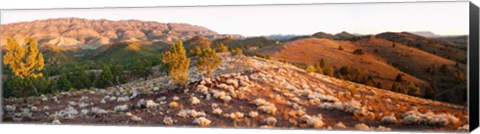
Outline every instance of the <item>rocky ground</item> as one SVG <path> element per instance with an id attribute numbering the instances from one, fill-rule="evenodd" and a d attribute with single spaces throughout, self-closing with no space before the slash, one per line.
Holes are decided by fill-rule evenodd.
<path id="1" fill-rule="evenodd" d="M 223 61 L 220 67 L 214 71 L 215 76 L 211 78 L 202 78 L 192 66 L 189 85 L 182 88 L 176 87 L 171 84 L 166 76 L 157 76 L 144 80 L 138 80 L 121 85 L 104 89 L 84 90 L 25 98 L 12 98 L 4 99 L 3 105 L 4 112 L 3 121 L 10 123 L 74 124 L 129 125 L 170 126 L 232 127 L 239 128 L 282 128 L 315 129 L 365 130 L 384 131 L 468 131 L 468 115 L 465 107 L 413 97 L 388 91 L 340 80 L 335 78 L 317 74 L 310 74 L 292 65 L 251 57 L 223 55 Z"/>

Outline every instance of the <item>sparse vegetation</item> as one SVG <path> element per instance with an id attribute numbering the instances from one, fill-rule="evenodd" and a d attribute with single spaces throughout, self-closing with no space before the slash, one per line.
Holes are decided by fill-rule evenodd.
<path id="1" fill-rule="evenodd" d="M 199 71 L 206 71 L 206 76 L 210 77 L 211 75 L 211 71 L 219 66 L 222 60 L 215 52 L 213 49 L 209 48 L 204 48 L 206 49 L 203 49 L 201 54 L 199 56 L 196 66 Z"/>
<path id="2" fill-rule="evenodd" d="M 305 69 L 307 73 L 311 73 L 316 72 L 316 70 L 314 66 L 311 65 L 309 66 Z"/>
<path id="3" fill-rule="evenodd" d="M 228 47 L 223 44 L 224 43 L 220 43 L 216 45 L 215 51 L 218 52 L 227 52 L 228 51 Z"/>
<path id="4" fill-rule="evenodd" d="M 172 50 L 164 53 L 163 56 L 162 62 L 166 64 L 167 64 L 169 70 L 168 73 L 170 77 L 170 79 L 177 83 L 186 83 L 188 80 L 188 68 L 190 63 L 190 59 L 186 57 L 186 51 L 181 41 L 178 41 L 174 44 L 172 44 Z"/>
<path id="5" fill-rule="evenodd" d="M 195 46 L 190 50 L 190 54 L 193 56 L 197 56 L 201 54 L 202 52 L 201 48 L 199 46 Z"/>
<path id="6" fill-rule="evenodd" d="M 364 53 L 362 49 L 357 49 L 352 52 L 352 53 L 358 55 L 363 55 Z"/>
<path id="7" fill-rule="evenodd" d="M 236 48 L 232 50 L 232 54 L 235 55 L 243 55 L 242 49 L 238 48 Z"/>

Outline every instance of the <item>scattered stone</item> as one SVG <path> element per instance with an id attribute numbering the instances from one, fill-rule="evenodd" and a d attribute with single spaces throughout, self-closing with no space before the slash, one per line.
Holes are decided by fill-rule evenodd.
<path id="1" fill-rule="evenodd" d="M 172 118 L 170 117 L 166 117 L 163 119 L 163 123 L 166 125 L 173 125 L 174 122 Z"/>
<path id="2" fill-rule="evenodd" d="M 114 111 L 119 112 L 125 112 L 129 110 L 129 109 L 128 105 L 124 104 L 126 105 L 119 105 L 114 107 Z"/>
<path id="3" fill-rule="evenodd" d="M 87 109 L 82 109 L 81 111 L 80 109 L 80 114 L 83 115 L 87 115 L 89 112 L 89 110 Z"/>
<path id="4" fill-rule="evenodd" d="M 88 106 L 89 106 L 89 104 L 81 102 L 81 103 L 78 104 L 79 108 L 82 109 Z"/>
<path id="5" fill-rule="evenodd" d="M 266 117 L 268 118 L 264 118 L 264 123 L 265 121 L 266 125 L 271 126 L 275 126 L 275 125 L 277 122 L 276 118 L 272 117 Z"/>
<path id="6" fill-rule="evenodd" d="M 4 110 L 8 112 L 14 112 L 16 109 L 17 108 L 13 105 L 5 105 Z"/>
<path id="7" fill-rule="evenodd" d="M 146 108 L 146 101 L 144 99 L 140 99 L 136 104 L 136 107 L 139 108 Z"/>
<path id="8" fill-rule="evenodd" d="M 134 115 L 129 119 L 133 120 L 131 121 L 140 122 L 144 120 L 140 117 Z"/>
<path id="9" fill-rule="evenodd" d="M 118 99 L 114 96 L 111 96 L 109 99 L 109 101 L 114 101 Z"/>
<path id="10" fill-rule="evenodd" d="M 195 105 L 200 104 L 200 100 L 196 97 L 191 97 L 189 100 L 189 102 L 191 105 Z"/>
<path id="11" fill-rule="evenodd" d="M 178 103 L 174 101 L 172 102 L 170 102 L 169 105 L 170 108 L 177 108 L 178 107 Z"/>
<path id="12" fill-rule="evenodd" d="M 33 106 L 29 109 L 32 111 L 38 111 L 39 110 L 38 107 L 34 106 Z"/>
<path id="13" fill-rule="evenodd" d="M 340 122 L 336 124 L 335 125 L 334 127 L 338 129 L 346 129 L 347 127 L 341 122 Z"/>
<path id="14" fill-rule="evenodd" d="M 249 111 L 249 115 L 251 118 L 255 118 L 258 117 L 259 113 L 256 111 L 251 111 L 250 113 Z"/>
<path id="15" fill-rule="evenodd" d="M 69 100 L 68 105 L 72 106 L 76 106 L 78 104 L 76 102 L 70 101 Z"/>
<path id="16" fill-rule="evenodd" d="M 159 87 L 155 87 L 151 90 L 154 91 L 159 91 Z"/>
<path id="17" fill-rule="evenodd" d="M 391 128 L 386 127 L 382 126 L 378 126 L 375 130 L 380 131 L 391 131 Z"/>
<path id="18" fill-rule="evenodd" d="M 355 127 L 356 129 L 361 130 L 370 130 L 370 127 L 367 125 L 363 123 L 359 123 L 361 124 L 356 124 Z"/>
<path id="19" fill-rule="evenodd" d="M 130 100 L 130 98 L 126 96 L 124 97 L 119 97 L 117 98 L 117 102 L 126 102 Z"/>
<path id="20" fill-rule="evenodd" d="M 107 103 L 106 102 L 106 100 L 105 99 L 101 99 L 100 103 L 103 104 Z"/>
<path id="21" fill-rule="evenodd" d="M 211 121 L 204 117 L 201 117 L 197 118 L 192 122 L 202 127 L 204 127 L 210 125 Z"/>
<path id="22" fill-rule="evenodd" d="M 59 117 L 61 117 L 71 119 L 75 118 L 78 113 L 78 111 L 74 108 L 71 106 L 67 106 L 69 107 L 65 109 L 57 112 L 54 114 L 57 115 Z"/>
<path id="23" fill-rule="evenodd" d="M 43 95 L 42 94 L 41 99 L 43 102 L 44 102 L 48 101 L 48 98 Z"/>
<path id="24" fill-rule="evenodd" d="M 216 108 L 213 110 L 213 114 L 220 115 L 222 114 L 222 110 L 220 108 Z"/>
<path id="25" fill-rule="evenodd" d="M 396 117 L 392 116 L 384 116 L 381 120 L 382 123 L 391 124 L 396 122 L 396 120 L 397 122 Z"/>
<path id="26" fill-rule="evenodd" d="M 57 119 L 54 119 L 52 122 L 52 124 L 58 125 L 62 123 Z"/>
<path id="27" fill-rule="evenodd" d="M 99 116 L 99 115 L 103 115 L 107 114 L 107 111 L 103 109 L 96 107 L 92 107 L 90 111 L 92 114 Z"/>
<path id="28" fill-rule="evenodd" d="M 156 103 L 152 100 L 148 100 L 146 103 L 146 107 L 149 109 L 157 109 L 160 105 Z"/>
<path id="29" fill-rule="evenodd" d="M 171 99 L 174 101 L 178 101 L 180 98 L 177 96 L 175 96 Z"/>

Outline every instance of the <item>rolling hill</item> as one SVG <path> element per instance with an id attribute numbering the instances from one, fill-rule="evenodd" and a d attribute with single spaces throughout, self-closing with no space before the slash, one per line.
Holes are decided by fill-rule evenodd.
<path id="1" fill-rule="evenodd" d="M 213 78 L 190 79 L 186 87 L 176 86 L 170 83 L 167 76 L 163 75 L 153 76 L 146 80 L 142 79 L 103 89 L 72 91 L 27 98 L 8 98 L 3 101 L 5 112 L 2 121 L 12 123 L 18 122 L 27 123 L 70 124 L 135 125 L 190 127 L 264 128 L 293 129 L 353 130 L 370 131 L 424 131 L 449 132 L 468 131 L 468 116 L 466 107 L 404 95 L 342 80 L 327 76 L 313 73 L 308 73 L 304 70 L 288 64 L 259 58 L 222 54 L 222 65 L 215 71 Z M 197 74 L 193 65 L 190 69 L 190 76 Z"/>
<path id="2" fill-rule="evenodd" d="M 38 44 L 47 43 L 64 47 L 83 48 L 82 46 L 93 46 L 97 47 L 103 45 L 124 41 L 141 41 L 156 42 L 161 41 L 170 42 L 178 40 L 184 41 L 196 36 L 202 36 L 210 39 L 214 39 L 227 37 L 236 38 L 242 38 L 238 35 L 223 35 L 215 32 L 204 27 L 181 23 L 161 23 L 150 21 L 128 20 L 112 21 L 103 19 L 99 20 L 92 20 L 77 18 L 60 18 L 56 19 L 39 20 L 28 22 L 23 22 L 1 25 L 0 29 L 2 29 L 1 39 L 1 44 L 5 44 L 7 38 L 12 38 L 16 39 L 22 44 L 24 37 L 31 37 L 40 42 Z"/>
<path id="3" fill-rule="evenodd" d="M 423 89 L 430 87 L 435 88 L 438 93 L 436 97 L 446 101 L 458 103 L 464 103 L 466 91 L 466 83 L 458 83 L 457 79 L 464 79 L 456 76 L 465 77 L 458 74 L 466 74 L 466 66 L 446 58 L 438 56 L 410 46 L 392 42 L 375 36 L 365 36 L 353 41 L 335 40 L 323 38 L 308 38 L 300 39 L 278 45 L 263 48 L 257 51 L 266 55 L 270 55 L 274 60 L 283 61 L 300 65 L 304 67 L 311 65 L 319 64 L 322 59 L 325 60 L 328 65 L 332 66 L 337 70 L 344 66 L 348 66 L 372 77 L 374 81 L 381 83 L 383 89 L 390 90 L 393 83 L 398 83 L 395 79 L 398 74 L 402 75 L 405 81 L 399 84 L 406 86 L 410 81 Z M 362 54 L 355 54 L 356 49 L 362 51 Z M 446 73 L 440 73 L 442 67 Z M 341 45 L 344 50 L 338 50 Z"/>
<path id="4" fill-rule="evenodd" d="M 376 35 L 377 38 L 379 38 L 395 42 L 398 42 L 406 45 L 411 46 L 424 51 L 437 55 L 441 57 L 449 59 L 465 64 L 466 62 L 466 50 L 455 47 L 448 44 L 445 44 L 434 39 L 432 39 L 420 36 L 406 32 L 397 33 L 391 32 L 384 32 L 386 33 L 381 33 Z"/>

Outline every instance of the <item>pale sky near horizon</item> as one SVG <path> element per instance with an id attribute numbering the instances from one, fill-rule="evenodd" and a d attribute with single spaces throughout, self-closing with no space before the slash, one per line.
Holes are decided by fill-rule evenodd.
<path id="1" fill-rule="evenodd" d="M 277 34 L 291 34 L 306 35 L 321 31 L 334 34 L 344 31 L 352 33 L 367 34 L 374 34 L 389 31 L 395 32 L 408 31 L 430 31 L 436 34 L 443 35 L 468 35 L 468 2 L 429 2 L 427 3 L 380 3 L 358 4 L 327 4 L 305 5 L 281 5 L 259 6 L 224 6 L 202 7 L 167 7 L 145 8 L 71 9 L 29 10 L 7 10 L 1 12 L 1 23 L 4 24 L 37 20 L 41 19 L 74 17 L 92 19 L 124 20 L 133 19 L 148 21 L 154 21 L 164 23 L 174 22 L 179 23 L 187 23 L 206 27 L 221 34 L 239 34 L 245 36 L 255 36 Z"/>

